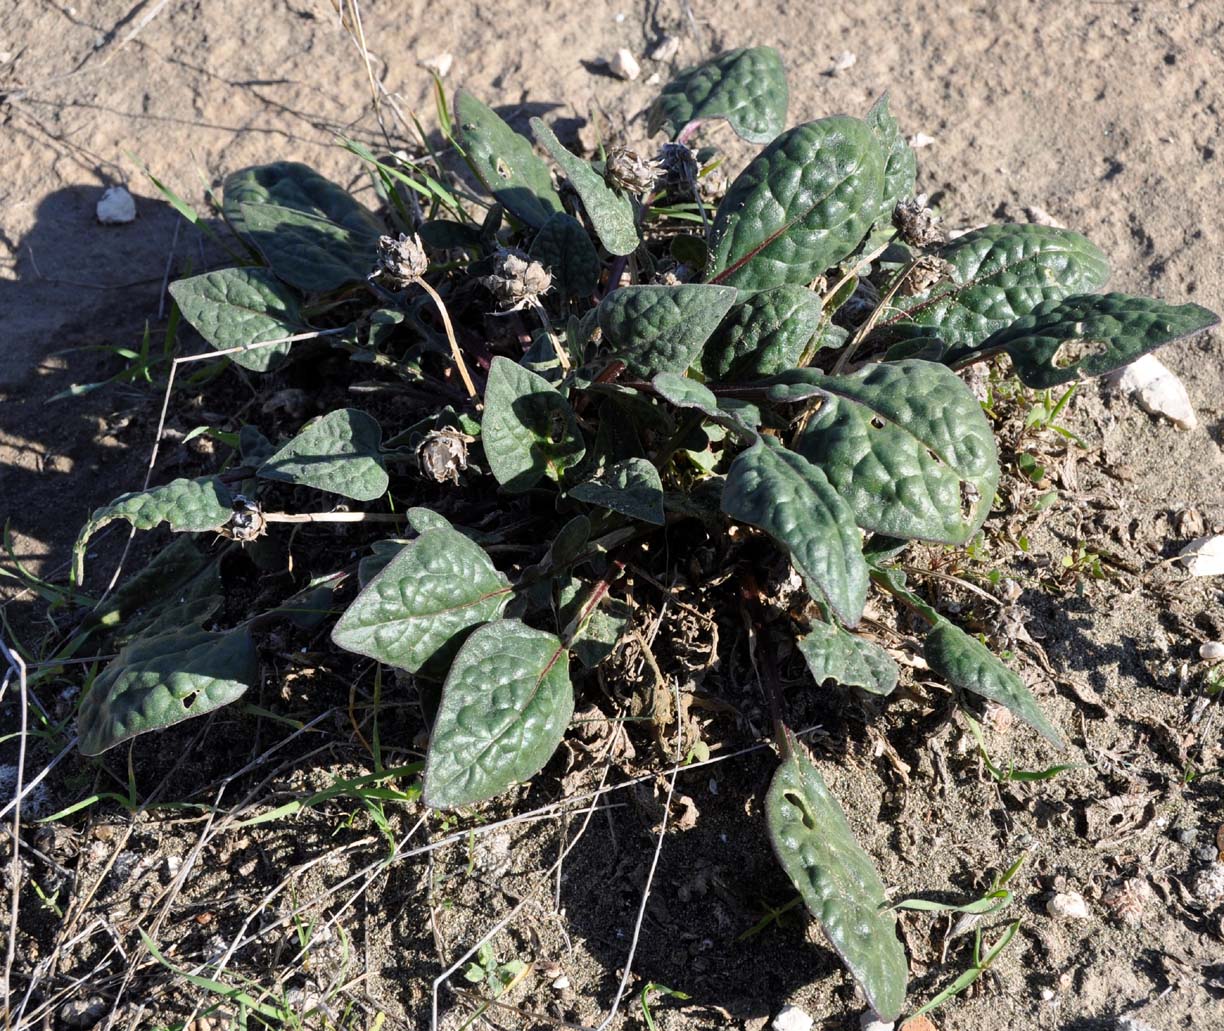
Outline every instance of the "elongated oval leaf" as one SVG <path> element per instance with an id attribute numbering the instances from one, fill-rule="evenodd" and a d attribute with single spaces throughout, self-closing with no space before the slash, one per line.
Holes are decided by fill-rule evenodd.
<path id="1" fill-rule="evenodd" d="M 541 228 L 553 214 L 564 211 L 554 188 L 548 166 L 535 153 L 528 139 L 516 132 L 490 108 L 466 91 L 460 89 L 455 96 L 455 136 L 473 170 L 493 196 L 513 215 L 533 228 Z"/>
<path id="2" fill-rule="evenodd" d="M 1029 387 L 1044 389 L 1077 379 L 1106 374 L 1175 339 L 1210 328 L 1220 322 L 1217 314 L 1196 304 L 1172 305 L 1153 299 L 1114 293 L 1102 295 L 1080 295 L 1046 303 L 984 341 L 980 350 L 1005 348 L 1020 379 Z"/>
<path id="3" fill-rule="evenodd" d="M 998 483 L 999 471 L 994 436 L 976 398 L 959 378 L 942 364 L 914 360 L 870 365 L 850 376 L 826 377 L 805 368 L 775 379 L 825 392 L 824 402 L 795 441 L 795 450 L 823 469 L 831 484 L 849 504 L 860 527 L 895 537 L 921 539 L 953 544 L 966 542 L 986 519 Z"/>
<path id="4" fill-rule="evenodd" d="M 339 647 L 412 672 L 435 676 L 443 673 L 471 627 L 498 618 L 513 589 L 479 546 L 455 530 L 441 527 L 425 530 L 416 541 L 404 547 L 358 595 L 337 622 L 331 639 Z"/>
<path id="5" fill-rule="evenodd" d="M 769 142 L 784 129 L 788 104 L 788 89 L 783 64 L 777 51 L 770 46 L 727 51 L 701 65 L 684 70 L 668 83 L 650 110 L 647 130 L 651 136 L 664 129 L 676 136 L 691 121 L 725 118 L 735 133 L 749 142 L 761 144 Z"/>
<path id="6" fill-rule="evenodd" d="M 643 458 L 630 458 L 615 463 L 586 482 L 573 487 L 569 492 L 570 497 L 655 525 L 663 525 L 665 521 L 663 505 L 663 487 L 658 471 L 652 463 Z"/>
<path id="7" fill-rule="evenodd" d="M 223 215 L 232 228 L 242 235 L 246 234 L 245 220 L 241 208 L 243 204 L 275 205 L 323 217 L 363 236 L 376 235 L 383 230 L 380 220 L 339 185 L 327 179 L 306 164 L 285 161 L 242 169 L 227 176 L 223 185 Z"/>
<path id="8" fill-rule="evenodd" d="M 425 769 L 423 799 L 431 808 L 452 808 L 490 799 L 541 770 L 556 749 L 573 714 L 574 701 L 565 648 L 556 636 L 530 628 L 516 620 L 501 620 L 477 629 L 462 646 L 446 679 L 439 711 L 431 736 Z"/>
<path id="9" fill-rule="evenodd" d="M 722 508 L 730 517 L 762 529 L 788 553 L 812 596 L 823 596 L 846 625 L 856 625 L 862 613 L 868 588 L 868 569 L 861 550 L 861 536 L 854 522 L 854 513 L 830 485 L 823 472 L 801 456 L 780 446 L 771 438 L 764 438 L 736 458 L 728 473 L 722 498 Z"/>
<path id="10" fill-rule="evenodd" d="M 702 372 L 709 380 L 732 381 L 766 377 L 797 365 L 805 347 L 820 327 L 822 303 L 818 295 L 802 286 L 788 285 L 757 292 L 734 306 L 703 348 L 700 359 Z"/>
<path id="11" fill-rule="evenodd" d="M 80 583 L 83 577 L 85 552 L 90 537 L 108 523 L 121 518 L 128 521 L 135 530 L 149 530 L 166 521 L 175 532 L 201 532 L 218 529 L 228 522 L 232 514 L 233 496 L 221 481 L 214 478 L 181 479 L 144 491 L 126 493 L 94 511 L 78 536 L 73 553 L 75 582 Z"/>
<path id="12" fill-rule="evenodd" d="M 296 335 L 310 330 L 301 313 L 298 296 L 269 270 L 256 268 L 230 268 L 207 273 L 174 282 L 168 287 L 184 318 L 218 351 Z M 279 364 L 292 345 L 283 343 L 228 356 L 234 363 L 255 372 L 265 372 Z"/>
<path id="13" fill-rule="evenodd" d="M 273 272 L 286 283 L 308 293 L 324 293 L 351 283 L 363 283 L 377 265 L 377 233 L 356 232 L 323 216 L 286 207 L 264 204 L 242 204 L 245 235 L 260 252 Z"/>
<path id="14" fill-rule="evenodd" d="M 736 291 L 729 287 L 706 284 L 682 284 L 674 286 L 655 285 L 622 287 L 608 294 L 597 308 L 599 324 L 613 355 L 625 361 L 628 371 L 635 376 L 650 377 L 660 372 L 684 373 L 737 298 Z"/>
<path id="15" fill-rule="evenodd" d="M 882 1020 L 893 1020 L 904 1005 L 908 967 L 903 947 L 897 937 L 894 917 L 883 908 L 887 903 L 884 886 L 868 854 L 858 844 L 840 806 L 800 744 L 793 743 L 794 753 L 777 769 L 766 799 L 767 828 L 776 857 L 821 925 L 829 941 L 864 992 L 868 1002 Z"/>
<path id="16" fill-rule="evenodd" d="M 1064 746 L 1061 737 L 1045 716 L 1035 698 L 1017 674 L 1010 670 L 978 640 L 947 620 L 941 620 L 931 628 L 924 640 L 924 655 L 932 671 L 955 687 L 979 695 L 1004 706 L 1026 721 L 1057 747 Z"/>
<path id="17" fill-rule="evenodd" d="M 485 392 L 485 410 L 481 425 L 481 437 L 490 469 L 497 480 L 509 491 L 520 492 L 531 488 L 545 475 L 556 482 L 560 481 L 565 471 L 579 462 L 585 453 L 581 432 L 569 403 L 548 381 L 508 359 L 500 356 L 493 359 Z"/>
<path id="18" fill-rule="evenodd" d="M 203 714 L 238 699 L 254 682 L 257 674 L 257 654 L 250 630 L 238 628 L 221 634 L 198 630 L 175 630 L 150 638 L 140 638 L 127 645 L 96 678 L 81 703 L 78 718 L 79 749 L 85 755 L 97 755 L 134 736 Z"/>
<path id="19" fill-rule="evenodd" d="M 758 431 L 762 421 L 760 409 L 748 402 L 715 395 L 708 387 L 691 378 L 668 372 L 655 375 L 651 384 L 665 400 L 678 407 L 698 410 L 707 415 L 712 422 L 717 423 L 748 442 L 756 442 L 760 436 Z"/>
<path id="20" fill-rule="evenodd" d="M 608 187 L 603 178 L 589 163 L 569 152 L 540 118 L 533 118 L 530 123 L 536 138 L 558 164 L 578 194 L 594 229 L 606 249 L 613 255 L 628 255 L 636 249 L 640 241 L 636 225 L 632 200 Z"/>
<path id="21" fill-rule="evenodd" d="M 917 294 L 895 297 L 890 313 L 881 320 L 879 332 L 885 339 L 932 331 L 950 348 L 945 360 L 954 361 L 960 352 L 977 346 L 993 333 L 1008 326 L 1044 302 L 1099 289 L 1109 276 L 1109 264 L 1103 253 L 1085 237 L 1069 230 L 1049 226 L 1007 223 L 972 231 L 945 246 L 938 255 L 948 263 L 950 277 Z"/>
<path id="22" fill-rule="evenodd" d="M 559 213 L 550 217 L 533 240 L 530 250 L 530 256 L 548 268 L 552 276 L 553 288 L 563 301 L 590 298 L 597 286 L 600 268 L 599 257 L 587 233 L 575 219 L 566 214 Z"/>
<path id="23" fill-rule="evenodd" d="M 879 142 L 885 154 L 884 187 L 879 218 L 884 222 L 888 222 L 898 201 L 910 197 L 914 191 L 917 165 L 915 152 L 909 145 L 896 120 L 889 110 L 889 97 L 886 92 L 871 108 L 865 120 Z"/>
<path id="24" fill-rule="evenodd" d="M 833 623 L 815 621 L 807 635 L 796 642 L 817 685 L 831 679 L 843 685 L 859 687 L 873 694 L 888 695 L 895 689 L 898 677 L 897 667 L 886 651 L 878 645 L 848 632 Z"/>
<path id="25" fill-rule="evenodd" d="M 844 115 L 803 124 L 780 135 L 735 179 L 719 207 L 714 222 L 709 276 L 712 282 L 723 283 L 750 292 L 787 284 L 807 284 L 851 253 L 864 238 L 879 213 L 883 193 L 885 157 L 879 142 L 864 122 Z"/>
<path id="26" fill-rule="evenodd" d="M 257 475 L 262 478 L 311 487 L 360 501 L 372 501 L 386 493 L 389 481 L 381 453 L 381 427 L 376 420 L 364 412 L 353 409 L 340 409 L 314 420 L 258 467 Z"/>

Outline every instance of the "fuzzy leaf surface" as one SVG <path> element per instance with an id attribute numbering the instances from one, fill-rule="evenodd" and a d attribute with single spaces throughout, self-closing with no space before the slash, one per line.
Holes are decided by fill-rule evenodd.
<path id="1" fill-rule="evenodd" d="M 257 673 L 256 647 L 248 629 L 236 629 L 221 634 L 194 629 L 173 631 L 150 638 L 140 638 L 127 645 L 95 679 L 90 691 L 81 702 L 78 718 L 79 749 L 85 755 L 97 755 L 134 736 L 203 714 L 236 700 L 254 683 Z"/>
<path id="2" fill-rule="evenodd" d="M 176 281 L 169 286 L 169 291 L 186 319 L 212 347 L 221 350 L 297 335 L 311 330 L 302 315 L 297 295 L 269 270 L 257 268 L 228 268 Z M 235 364 L 255 372 L 265 372 L 279 364 L 292 345 L 283 343 L 228 356 Z"/>
<path id="3" fill-rule="evenodd" d="M 868 854 L 859 846 L 841 808 L 801 745 L 795 744 L 794 753 L 776 771 L 766 799 L 766 818 L 773 851 L 839 956 L 863 990 L 869 1004 L 883 1021 L 895 1019 L 904 1004 L 908 967 L 904 950 L 896 934 L 894 916 L 880 909 L 887 903 L 883 884 Z"/>
<path id="4" fill-rule="evenodd" d="M 993 432 L 975 396 L 951 370 L 940 364 L 913 359 L 892 363 L 872 364 L 849 376 L 827 377 L 806 368 L 774 379 L 795 389 L 807 387 L 824 394 L 823 403 L 794 442 L 795 450 L 823 469 L 835 489 L 849 504 L 860 527 L 890 536 L 959 544 L 971 538 L 988 514 L 998 482 L 999 469 Z"/>
<path id="5" fill-rule="evenodd" d="M 663 398 L 676 407 L 694 409 L 703 412 L 714 422 L 728 429 L 742 439 L 754 442 L 761 436 L 758 431 L 762 420 L 759 408 L 745 401 L 729 398 L 719 398 L 705 385 L 691 378 L 664 371 L 655 376 L 651 383 Z"/>
<path id="6" fill-rule="evenodd" d="M 443 671 L 471 627 L 498 618 L 511 593 L 509 582 L 495 567 L 479 546 L 455 530 L 441 527 L 423 531 L 416 541 L 403 547 L 357 596 L 337 622 L 331 640 L 340 647 L 412 673 L 423 672 L 433 676 Z"/>
<path id="7" fill-rule="evenodd" d="M 712 381 L 733 381 L 766 377 L 797 365 L 806 345 L 819 329 L 822 312 L 821 298 L 812 291 L 797 285 L 785 285 L 755 293 L 735 305 L 708 341 L 701 354 L 701 370 Z"/>
<path id="8" fill-rule="evenodd" d="M 931 627 L 924 640 L 924 655 L 932 671 L 956 688 L 976 694 L 1004 706 L 1031 725 L 1055 746 L 1062 747 L 1063 743 L 1057 731 L 1045 716 L 1035 698 L 1017 674 L 1008 668 L 977 639 L 945 619 Z"/>
<path id="9" fill-rule="evenodd" d="M 554 289 L 563 302 L 591 297 L 597 286 L 600 268 L 599 257 L 587 233 L 575 219 L 563 212 L 550 217 L 537 234 L 530 247 L 530 256 L 550 270 Z"/>
<path id="10" fill-rule="evenodd" d="M 643 458 L 630 458 L 615 463 L 586 482 L 573 487 L 569 492 L 570 497 L 655 525 L 663 525 L 665 521 L 663 505 L 663 487 L 658 471 L 652 463 Z"/>
<path id="11" fill-rule="evenodd" d="M 226 220 L 240 235 L 246 235 L 247 228 L 242 210 L 242 204 L 275 205 L 323 217 L 362 236 L 376 235 L 383 231 L 379 219 L 339 185 L 327 179 L 305 164 L 285 161 L 242 169 L 229 175 L 223 183 L 223 213 Z"/>
<path id="12" fill-rule="evenodd" d="M 919 293 L 894 298 L 894 311 L 881 321 L 881 332 L 910 336 L 925 330 L 934 332 L 951 350 L 946 360 L 954 360 L 961 349 L 972 349 L 995 332 L 1006 327 L 1045 302 L 1096 290 L 1104 284 L 1110 272 L 1106 256 L 1084 236 L 1069 230 L 1047 226 L 1009 223 L 977 229 L 947 244 L 938 254 L 950 265 L 950 277 Z"/>
<path id="13" fill-rule="evenodd" d="M 308 293 L 324 293 L 352 283 L 364 283 L 376 264 L 378 235 L 374 233 L 356 232 L 323 216 L 269 204 L 241 204 L 246 236 L 259 251 L 276 276 L 290 285 Z"/>
<path id="14" fill-rule="evenodd" d="M 648 378 L 660 372 L 684 373 L 699 355 L 702 348 L 735 301 L 737 294 L 734 288 L 707 284 L 683 284 L 673 286 L 655 285 L 622 287 L 607 295 L 597 308 L 599 324 L 614 356 L 623 359 L 632 375 Z"/>
<path id="15" fill-rule="evenodd" d="M 750 143 L 766 144 L 784 129 L 788 104 L 788 90 L 784 68 L 779 53 L 771 47 L 763 46 L 727 51 L 700 65 L 684 70 L 666 85 L 648 114 L 648 133 L 652 136 L 664 128 L 677 135 L 690 121 L 725 118 L 735 133 Z"/>
<path id="16" fill-rule="evenodd" d="M 538 772 L 555 751 L 573 714 L 574 699 L 566 651 L 557 636 L 528 627 L 517 620 L 500 620 L 477 629 L 462 646 L 445 681 L 440 707 L 431 735 L 424 777 L 424 803 L 433 808 L 451 808 L 488 800 Z"/>
<path id="17" fill-rule="evenodd" d="M 311 487 L 360 501 L 376 500 L 386 493 L 389 481 L 381 453 L 382 430 L 377 420 L 360 410 L 340 409 L 314 420 L 258 467 L 257 475 L 262 478 Z"/>
<path id="18" fill-rule="evenodd" d="M 609 188 L 603 178 L 589 163 L 573 154 L 563 146 L 549 127 L 540 118 L 533 118 L 530 123 L 537 139 L 556 161 L 578 194 L 600 240 L 609 253 L 616 255 L 628 255 L 636 249 L 640 241 L 636 225 L 632 199 Z"/>
<path id="19" fill-rule="evenodd" d="M 548 165 L 535 153 L 529 140 L 515 131 L 489 107 L 464 90 L 458 90 L 455 99 L 455 134 L 475 172 L 489 191 L 511 214 L 533 228 L 541 228 L 553 214 L 564 211 L 553 186 Z"/>
<path id="20" fill-rule="evenodd" d="M 510 492 L 520 492 L 531 488 L 545 475 L 558 483 L 566 470 L 581 461 L 585 447 L 575 416 L 567 400 L 546 379 L 501 356 L 493 358 L 485 392 L 485 410 L 481 425 L 481 437 L 491 473 Z"/>
<path id="21" fill-rule="evenodd" d="M 230 520 L 233 500 L 230 492 L 220 480 L 213 478 L 177 479 L 167 484 L 144 491 L 126 493 L 94 511 L 78 536 L 73 552 L 75 580 L 79 584 L 83 576 L 85 553 L 89 538 L 108 523 L 121 518 L 128 521 L 135 530 L 149 530 L 166 521 L 175 532 L 201 532 L 218 529 Z"/>
<path id="22" fill-rule="evenodd" d="M 1214 312 L 1195 304 L 1172 305 L 1153 299 L 1111 293 L 1102 295 L 1079 295 L 1045 303 L 982 343 L 982 349 L 1005 348 L 1020 379 L 1027 386 L 1041 390 L 1077 379 L 1106 374 L 1169 342 L 1217 325 L 1220 319 Z"/>
<path id="23" fill-rule="evenodd" d="M 817 685 L 831 679 L 843 685 L 858 687 L 876 695 L 889 695 L 895 687 L 898 677 L 897 667 L 886 651 L 875 643 L 849 633 L 833 623 L 813 622 L 810 633 L 796 642 Z"/>
<path id="24" fill-rule="evenodd" d="M 880 210 L 884 181 L 884 151 L 865 122 L 842 115 L 803 124 L 782 134 L 759 154 L 732 183 L 714 218 L 709 279 L 752 292 L 786 284 L 807 284 L 851 253 L 868 232 Z"/>
<path id="25" fill-rule="evenodd" d="M 861 551 L 861 535 L 856 527 L 852 510 L 831 486 L 824 473 L 801 456 L 782 447 L 771 438 L 764 438 L 736 457 L 728 473 L 722 497 L 722 508 L 730 517 L 761 529 L 787 552 L 811 594 L 824 597 L 842 621 L 851 626 L 858 624 L 865 603 L 869 573 Z"/>
<path id="26" fill-rule="evenodd" d="M 885 155 L 883 195 L 879 219 L 884 222 L 889 222 L 896 204 L 901 200 L 912 196 L 915 187 L 917 164 L 915 152 L 909 145 L 896 120 L 889 110 L 889 97 L 886 92 L 872 107 L 866 117 L 865 121 L 880 143 Z"/>

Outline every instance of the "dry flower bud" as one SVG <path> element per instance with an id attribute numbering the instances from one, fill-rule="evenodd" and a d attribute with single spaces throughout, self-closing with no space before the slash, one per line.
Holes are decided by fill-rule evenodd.
<path id="1" fill-rule="evenodd" d="M 931 255 L 925 255 L 918 258 L 906 274 L 897 291 L 900 296 L 908 296 L 923 293 L 938 283 L 950 277 L 951 265 L 944 259 Z"/>
<path id="2" fill-rule="evenodd" d="M 223 536 L 241 542 L 253 541 L 266 534 L 266 523 L 260 505 L 240 494 L 233 496 L 232 513 L 229 521 L 218 532 Z"/>
<path id="3" fill-rule="evenodd" d="M 626 191 L 633 194 L 642 194 L 652 189 L 659 178 L 662 170 L 658 160 L 645 160 L 635 152 L 622 147 L 618 147 L 609 152 L 605 168 L 605 175 L 609 185 Z"/>
<path id="4" fill-rule="evenodd" d="M 416 453 L 419 469 L 424 477 L 436 483 L 459 483 L 460 473 L 468 468 L 468 445 L 475 439 L 454 429 L 431 430 L 417 447 Z"/>
<path id="5" fill-rule="evenodd" d="M 532 260 L 520 251 L 513 249 L 501 249 L 498 254 L 494 273 L 483 278 L 483 283 L 494 295 L 505 310 L 516 310 L 525 307 L 551 288 L 551 273 L 540 263 Z"/>
<path id="6" fill-rule="evenodd" d="M 892 218 L 893 224 L 898 230 L 904 242 L 916 247 L 925 247 L 946 242 L 948 236 L 939 224 L 940 219 L 925 203 L 925 196 L 917 198 L 902 200 L 895 207 Z"/>
<path id="7" fill-rule="evenodd" d="M 682 186 L 691 190 L 698 179 L 699 167 L 697 161 L 691 150 L 686 145 L 679 143 L 667 143 L 662 146 L 655 163 L 661 168 L 666 177 L 666 185 L 674 187 Z"/>
<path id="8" fill-rule="evenodd" d="M 428 269 L 428 259 L 419 236 L 400 234 L 398 239 L 388 236 L 380 236 L 377 247 L 377 266 L 370 278 L 384 278 L 396 289 L 402 289 L 420 280 Z"/>

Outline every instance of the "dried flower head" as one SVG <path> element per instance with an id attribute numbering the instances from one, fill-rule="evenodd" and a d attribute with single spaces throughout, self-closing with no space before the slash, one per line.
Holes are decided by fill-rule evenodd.
<path id="1" fill-rule="evenodd" d="M 430 431 L 417 447 L 416 456 L 420 472 L 425 478 L 437 483 L 449 482 L 459 484 L 460 474 L 468 468 L 468 446 L 475 438 L 450 428 Z"/>
<path id="2" fill-rule="evenodd" d="M 551 274 L 541 263 L 534 261 L 518 249 L 500 249 L 497 256 L 494 272 L 483 278 L 483 283 L 494 295 L 505 311 L 516 310 L 538 301 L 538 297 L 551 289 Z"/>
<path id="3" fill-rule="evenodd" d="M 228 522 L 218 530 L 221 535 L 236 541 L 245 542 L 253 541 L 266 534 L 266 522 L 260 505 L 240 494 L 236 494 L 233 498 L 231 516 Z"/>
<path id="4" fill-rule="evenodd" d="M 947 234 L 939 224 L 940 220 L 933 210 L 926 205 L 926 196 L 922 196 L 900 201 L 895 207 L 892 218 L 893 224 L 898 230 L 904 242 L 917 247 L 924 247 L 947 242 Z"/>
<path id="5" fill-rule="evenodd" d="M 683 187 L 691 191 L 698 180 L 699 167 L 696 158 L 686 145 L 675 142 L 663 144 L 655 163 L 660 167 L 665 176 L 666 185 L 673 187 Z"/>
<path id="6" fill-rule="evenodd" d="M 610 185 L 633 194 L 643 194 L 653 189 L 663 171 L 660 161 L 643 159 L 634 151 L 618 146 L 609 152 L 605 167 L 605 177 Z"/>
<path id="7" fill-rule="evenodd" d="M 951 265 L 946 260 L 933 255 L 923 255 L 916 260 L 906 274 L 896 293 L 901 296 L 908 296 L 923 293 L 940 282 L 949 278 L 951 274 Z"/>
<path id="8" fill-rule="evenodd" d="M 428 259 L 419 236 L 400 234 L 397 239 L 389 236 L 380 236 L 377 247 L 377 265 L 370 278 L 384 279 L 395 289 L 402 289 L 420 280 L 428 269 Z"/>

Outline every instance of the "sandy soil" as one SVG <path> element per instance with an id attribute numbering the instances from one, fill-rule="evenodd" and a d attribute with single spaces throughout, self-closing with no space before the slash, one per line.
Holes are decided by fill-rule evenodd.
<path id="1" fill-rule="evenodd" d="M 791 123 L 838 111 L 861 112 L 886 88 L 902 127 L 934 138 L 920 153 L 919 187 L 934 195 L 951 224 L 976 225 L 1035 204 L 1099 244 L 1114 261 L 1112 288 L 1224 308 L 1224 222 L 1219 203 L 1224 141 L 1224 11 L 1217 2 L 962 4 L 868 0 L 838 6 L 803 3 L 430 3 L 420 0 L 362 5 L 372 72 L 402 107 L 433 123 L 428 77 L 417 63 L 448 51 L 456 58 L 447 78 L 522 116 L 601 121 L 606 131 L 640 143 L 659 65 L 644 59 L 638 82 L 616 81 L 600 65 L 620 45 L 641 56 L 666 32 L 682 38 L 677 65 L 732 45 L 771 44 L 784 54 L 791 82 Z M 327 2 L 60 2 L 20 0 L 0 13 L 0 487 L 19 556 L 46 575 L 62 570 L 72 538 L 91 507 L 139 483 L 156 417 L 154 388 L 124 387 L 46 406 L 51 394 L 115 371 L 114 359 L 79 347 L 137 344 L 143 325 L 164 326 L 163 281 L 214 256 L 153 189 L 137 161 L 194 205 L 232 169 L 281 158 L 306 161 L 340 182 L 359 183 L 357 162 L 333 144 L 337 134 L 377 140 L 366 68 Z M 1221 817 L 1219 780 L 1181 785 L 1185 749 L 1218 745 L 1220 725 L 1194 706 L 1198 642 L 1224 639 L 1224 604 L 1218 584 L 1186 582 L 1170 569 L 1089 584 L 1081 599 L 1027 591 L 1020 603 L 1056 671 L 1045 698 L 1087 767 L 1046 786 L 993 788 L 951 741 L 954 771 L 946 780 L 915 731 L 918 715 L 899 706 L 879 725 L 915 776 L 905 789 L 859 717 L 823 744 L 823 755 L 849 754 L 834 783 L 891 887 L 969 893 L 1024 848 L 1035 851 L 1019 892 L 1026 926 L 981 992 L 938 1013 L 940 1028 L 1113 1028 L 1116 1014 L 1135 1011 L 1160 1031 L 1224 1026 L 1221 906 L 1194 895 Z M 687 786 L 703 818 L 668 842 L 637 968 L 642 977 L 689 991 L 693 1003 L 664 1002 L 659 1027 L 759 1027 L 788 1000 L 803 1004 L 827 1028 L 854 1027 L 858 1007 L 835 963 L 798 921 L 736 946 L 733 938 L 788 892 L 739 804 L 714 791 L 723 774 Z M 1074 503 L 1047 526 L 1029 527 L 1038 561 L 994 556 L 1030 574 L 1084 538 L 1106 543 L 1144 568 L 1175 553 L 1191 508 L 1208 528 L 1224 523 L 1224 345 L 1219 334 L 1168 348 L 1161 356 L 1184 380 L 1201 417 L 1198 429 L 1183 433 L 1087 388 L 1067 418 L 1096 450 L 1076 489 L 1118 507 Z M 484 855 L 442 854 L 428 875 L 453 914 L 432 929 L 418 868 L 391 877 L 364 915 L 368 992 L 400 1027 L 428 1026 L 428 984 L 448 957 L 506 912 L 552 857 L 522 829 Z M 552 914 L 547 890 L 532 917 L 514 930 L 514 946 L 562 956 L 573 987 L 550 1002 L 569 1021 L 597 1021 L 615 988 L 656 817 L 649 795 L 636 798 L 619 829 L 603 823 L 568 860 L 562 915 Z M 232 878 L 203 878 L 187 896 L 198 912 L 250 878 L 273 884 L 285 869 L 335 845 L 304 831 L 263 845 L 235 836 L 216 868 Z M 919 1000 L 964 968 L 964 938 L 940 964 L 939 924 L 907 922 Z M 1156 892 L 1140 928 L 1119 924 L 1100 901 L 1110 888 L 1138 876 Z M 136 194 L 139 216 L 130 226 L 100 227 L 92 215 L 98 195 L 114 182 Z M 1061 884 L 1086 893 L 1094 916 L 1084 925 L 1051 922 L 1044 901 Z M 759 755 L 725 775 L 759 794 L 771 764 Z M 129 847 L 174 854 L 173 832 L 142 829 Z M 224 749 L 190 778 L 222 777 L 243 759 Z M 1014 742 L 1018 766 L 1048 764 L 1040 749 Z M 25 598 L 8 615 L 33 620 L 36 608 Z M 858 60 L 838 75 L 829 70 L 846 50 Z M 1094 807 L 1120 797 L 1118 821 Z M 180 412 L 183 429 L 204 420 Z"/>

